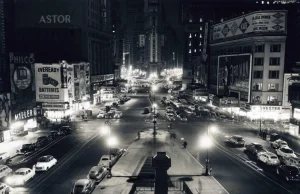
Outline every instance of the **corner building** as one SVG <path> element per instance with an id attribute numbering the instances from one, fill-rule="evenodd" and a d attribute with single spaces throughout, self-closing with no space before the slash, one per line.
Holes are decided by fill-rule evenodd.
<path id="1" fill-rule="evenodd" d="M 267 120 L 277 120 L 281 118 L 288 119 L 289 111 L 282 109 L 283 93 L 283 85 L 285 58 L 286 36 L 287 36 L 286 25 L 286 11 L 277 11 L 260 11 L 254 12 L 216 24 L 211 27 L 211 53 L 209 75 L 209 88 L 210 92 L 219 98 L 228 97 L 235 98 L 235 103 L 230 103 L 230 101 L 222 101 L 221 106 L 223 105 L 233 113 L 246 117 L 252 120 L 260 119 Z"/>

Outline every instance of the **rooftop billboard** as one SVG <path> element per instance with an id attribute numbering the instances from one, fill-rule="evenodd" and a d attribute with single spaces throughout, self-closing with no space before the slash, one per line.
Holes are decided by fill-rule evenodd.
<path id="1" fill-rule="evenodd" d="M 211 29 L 211 40 L 214 41 L 238 37 L 246 34 L 265 33 L 271 32 L 286 33 L 286 11 L 260 11 L 258 12 L 253 12 L 249 14 L 238 17 L 212 26 Z"/>

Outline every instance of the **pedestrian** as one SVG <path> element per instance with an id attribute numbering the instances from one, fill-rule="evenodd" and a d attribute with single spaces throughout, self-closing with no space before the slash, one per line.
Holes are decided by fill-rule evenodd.
<path id="1" fill-rule="evenodd" d="M 209 174 L 210 176 L 212 172 L 212 167 L 210 167 Z"/>
<path id="2" fill-rule="evenodd" d="M 187 145 L 187 143 L 188 142 L 184 141 L 183 146 L 184 149 L 186 149 Z"/>

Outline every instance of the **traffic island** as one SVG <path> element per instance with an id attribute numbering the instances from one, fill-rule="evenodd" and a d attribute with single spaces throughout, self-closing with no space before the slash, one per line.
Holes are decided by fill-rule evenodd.
<path id="1" fill-rule="evenodd" d="M 186 150 L 181 148 L 180 144 L 172 138 L 171 140 L 169 132 L 159 130 L 154 138 L 153 136 L 153 130 L 140 132 L 140 141 L 134 141 L 129 147 L 125 153 L 112 168 L 112 177 L 108 179 L 106 177 L 95 189 L 93 194 L 127 194 L 142 191 L 145 193 L 157 193 L 155 187 L 156 185 L 163 186 L 155 183 L 155 181 L 160 180 L 154 177 L 160 173 L 155 173 L 155 170 L 164 169 L 168 174 L 163 173 L 165 181 L 162 181 L 164 185 L 164 191 L 168 193 L 199 193 L 203 194 L 218 193 L 229 193 L 211 176 L 202 176 L 205 170 L 196 159 L 191 156 Z M 170 165 L 163 167 L 159 166 L 162 160 L 165 161 L 166 158 L 170 158 Z M 159 162 L 154 163 L 152 162 L 159 158 Z"/>

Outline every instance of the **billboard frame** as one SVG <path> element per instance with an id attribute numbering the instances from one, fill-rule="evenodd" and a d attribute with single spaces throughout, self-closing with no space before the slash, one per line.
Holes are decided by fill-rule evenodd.
<path id="1" fill-rule="evenodd" d="M 220 59 L 220 57 L 225 57 L 238 56 L 242 56 L 249 55 L 250 57 L 249 66 L 250 64 L 249 75 L 249 81 L 248 98 L 248 103 L 250 103 L 251 91 L 252 75 L 252 53 L 244 53 L 240 54 L 236 54 L 224 55 L 219 55 L 218 58 L 217 73 L 219 73 Z M 217 95 L 219 95 L 219 77 L 217 74 Z"/>

